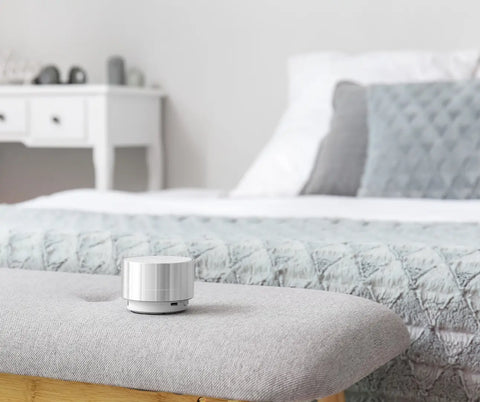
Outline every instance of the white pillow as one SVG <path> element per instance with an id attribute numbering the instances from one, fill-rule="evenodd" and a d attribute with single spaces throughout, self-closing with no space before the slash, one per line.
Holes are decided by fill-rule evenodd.
<path id="1" fill-rule="evenodd" d="M 320 141 L 327 132 L 331 115 L 331 100 L 335 84 L 341 80 L 350 80 L 363 84 L 430 81 L 446 79 L 470 79 L 475 70 L 479 56 L 477 50 L 443 53 L 406 51 L 398 52 L 375 52 L 356 55 L 351 55 L 331 52 L 296 56 L 289 61 L 289 106 L 281 119 L 277 130 L 235 188 L 229 195 L 234 196 L 293 196 L 298 195 L 309 177 L 316 155 Z"/>

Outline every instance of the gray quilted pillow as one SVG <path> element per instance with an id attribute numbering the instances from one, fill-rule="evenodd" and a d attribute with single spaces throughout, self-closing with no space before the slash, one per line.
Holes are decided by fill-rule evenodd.
<path id="1" fill-rule="evenodd" d="M 480 198 L 480 81 L 467 81 L 465 82 L 440 82 L 392 85 L 373 85 L 367 89 L 367 109 L 369 129 L 369 141 L 367 151 L 367 160 L 358 195 L 368 197 L 405 197 L 463 199 Z"/>

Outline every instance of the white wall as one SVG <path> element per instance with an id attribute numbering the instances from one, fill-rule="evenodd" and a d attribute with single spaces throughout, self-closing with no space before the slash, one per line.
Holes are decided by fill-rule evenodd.
<path id="1" fill-rule="evenodd" d="M 414 48 L 443 50 L 476 47 L 480 44 L 480 3 L 474 0 L 336 0 L 20 0 L 0 0 L 0 49 L 14 49 L 18 54 L 61 66 L 64 72 L 73 63 L 87 68 L 91 82 L 105 82 L 105 59 L 112 54 L 124 55 L 130 65 L 137 65 L 145 71 L 149 82 L 159 82 L 169 95 L 166 107 L 167 185 L 172 186 L 202 186 L 228 188 L 233 186 L 273 132 L 286 102 L 286 61 L 289 55 L 301 52 L 331 49 L 353 51 Z M 66 187 L 87 186 L 94 182 L 90 154 L 86 151 L 45 151 L 27 150 L 15 145 L 1 145 L 0 150 L 0 200 L 13 200 Z M 142 152 L 134 151 L 122 153 L 118 167 L 124 174 L 117 183 L 121 188 L 138 189 L 143 187 L 145 169 Z"/>

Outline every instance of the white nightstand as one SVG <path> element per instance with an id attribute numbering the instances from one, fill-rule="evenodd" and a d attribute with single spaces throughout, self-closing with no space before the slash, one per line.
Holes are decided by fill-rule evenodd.
<path id="1" fill-rule="evenodd" d="M 161 110 L 162 106 L 161 99 L 164 95 L 160 90 L 117 86 L 97 85 L 50 85 L 46 86 L 0 86 L 0 142 L 20 142 L 29 147 L 80 148 L 92 148 L 95 171 L 95 184 L 97 189 L 104 190 L 111 189 L 113 184 L 114 147 L 133 147 L 142 146 L 147 148 L 147 161 L 149 172 L 149 190 L 156 190 L 162 187 L 163 166 Z"/>

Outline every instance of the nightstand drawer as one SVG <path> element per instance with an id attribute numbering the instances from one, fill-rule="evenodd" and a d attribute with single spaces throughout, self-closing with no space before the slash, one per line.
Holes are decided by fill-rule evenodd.
<path id="1" fill-rule="evenodd" d="M 55 139 L 78 140 L 86 139 L 86 116 L 85 99 L 81 97 L 36 97 L 31 99 L 30 108 L 31 117 L 30 124 L 30 133 L 32 139 L 51 140 Z"/>
<path id="2" fill-rule="evenodd" d="M 24 134 L 26 130 L 26 102 L 24 99 L 12 98 L 0 98 L 0 134 Z"/>

